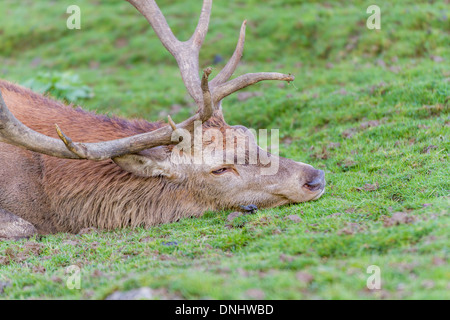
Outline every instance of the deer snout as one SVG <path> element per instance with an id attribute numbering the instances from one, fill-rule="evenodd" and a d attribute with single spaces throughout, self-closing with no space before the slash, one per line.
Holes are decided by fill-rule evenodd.
<path id="1" fill-rule="evenodd" d="M 325 184 L 324 171 L 322 170 L 312 169 L 314 170 L 309 176 L 306 183 L 304 183 L 303 187 L 309 190 L 315 192 L 313 191 L 323 190 L 325 186 Z"/>

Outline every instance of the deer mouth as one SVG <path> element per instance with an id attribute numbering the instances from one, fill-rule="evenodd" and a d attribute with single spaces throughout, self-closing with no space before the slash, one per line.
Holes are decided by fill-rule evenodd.
<path id="1" fill-rule="evenodd" d="M 325 192 L 325 188 L 323 188 L 319 194 L 315 196 L 312 200 L 316 200 L 320 198 L 324 193 Z"/>
<path id="2" fill-rule="evenodd" d="M 321 184 L 304 184 L 304 186 L 302 186 L 312 192 L 319 190 L 324 186 Z"/>

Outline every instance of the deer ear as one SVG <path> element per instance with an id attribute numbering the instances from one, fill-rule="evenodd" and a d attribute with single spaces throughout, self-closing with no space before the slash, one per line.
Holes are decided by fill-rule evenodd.
<path id="1" fill-rule="evenodd" d="M 137 154 L 130 154 L 119 157 L 112 159 L 116 164 L 126 171 L 142 177 L 155 177 L 160 176 L 173 177 L 175 172 L 172 172 L 170 164 L 167 158 L 164 153 L 159 150 L 155 150 L 151 149 L 150 153 L 145 151 Z"/>

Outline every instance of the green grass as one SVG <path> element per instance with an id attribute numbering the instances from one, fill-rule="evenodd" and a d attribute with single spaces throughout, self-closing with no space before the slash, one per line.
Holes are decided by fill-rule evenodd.
<path id="1" fill-rule="evenodd" d="M 224 101 L 225 117 L 230 124 L 240 124 L 253 128 L 280 128 L 281 155 L 325 169 L 328 186 L 327 191 L 319 201 L 260 211 L 256 215 L 240 217 L 227 227 L 227 212 L 210 212 L 201 217 L 147 229 L 123 230 L 76 235 L 60 234 L 30 240 L 0 242 L 0 298 L 28 299 L 32 298 L 101 299 L 118 290 L 124 291 L 145 286 L 160 290 L 160 297 L 231 299 L 251 298 L 282 299 L 417 299 L 450 298 L 449 239 L 449 133 L 450 25 L 448 5 L 441 1 L 377 1 L 382 11 L 382 30 L 369 30 L 365 27 L 366 9 L 373 2 L 353 0 L 336 2 L 256 1 L 218 1 L 214 4 L 210 30 L 200 56 L 202 67 L 210 65 L 218 53 L 226 60 L 232 53 L 242 19 L 249 19 L 244 57 L 237 73 L 268 71 L 291 73 L 297 77 L 292 84 L 280 87 L 278 83 L 259 84 L 249 89 L 265 93 L 241 102 L 235 94 Z M 112 2 L 77 1 L 82 11 L 82 30 L 67 30 L 65 11 L 72 1 L 59 1 L 55 4 L 4 0 L 0 4 L 0 78 L 21 83 L 36 79 L 41 72 L 67 72 L 78 75 L 82 84 L 93 88 L 94 97 L 77 101 L 86 108 L 104 113 L 158 120 L 178 104 L 184 108 L 173 116 L 176 122 L 183 119 L 195 110 L 184 89 L 174 60 L 162 47 L 145 20 L 125 1 Z M 175 33 L 185 40 L 194 29 L 200 6 L 187 1 L 165 1 L 162 7 Z M 65 268 L 71 265 L 81 266 L 81 291 L 66 288 Z M 367 268 L 370 264 L 381 267 L 382 290 L 366 289 Z M 396 212 L 406 212 L 412 221 L 390 226 L 389 219 Z M 377 190 L 365 191 L 365 184 L 378 185 Z M 288 218 L 296 214 L 303 220 L 297 224 Z M 216 74 L 224 63 L 213 66 Z M 165 245 L 175 240 L 179 245 Z"/>

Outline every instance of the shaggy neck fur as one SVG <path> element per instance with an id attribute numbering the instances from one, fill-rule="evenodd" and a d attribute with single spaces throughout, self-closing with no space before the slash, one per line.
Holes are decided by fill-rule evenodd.
<path id="1" fill-rule="evenodd" d="M 172 183 L 164 178 L 142 178 L 126 172 L 111 161 L 96 162 L 64 160 L 62 166 L 54 166 L 48 160 L 45 169 L 43 185 L 50 199 L 52 208 L 56 214 L 54 218 L 54 223 L 59 231 L 78 232 L 81 228 L 94 226 L 103 229 L 111 229 L 125 227 L 147 227 L 178 220 L 183 217 L 200 216 L 210 205 L 190 191 L 183 185 Z M 67 179 L 70 183 L 61 184 L 61 179 Z"/>

